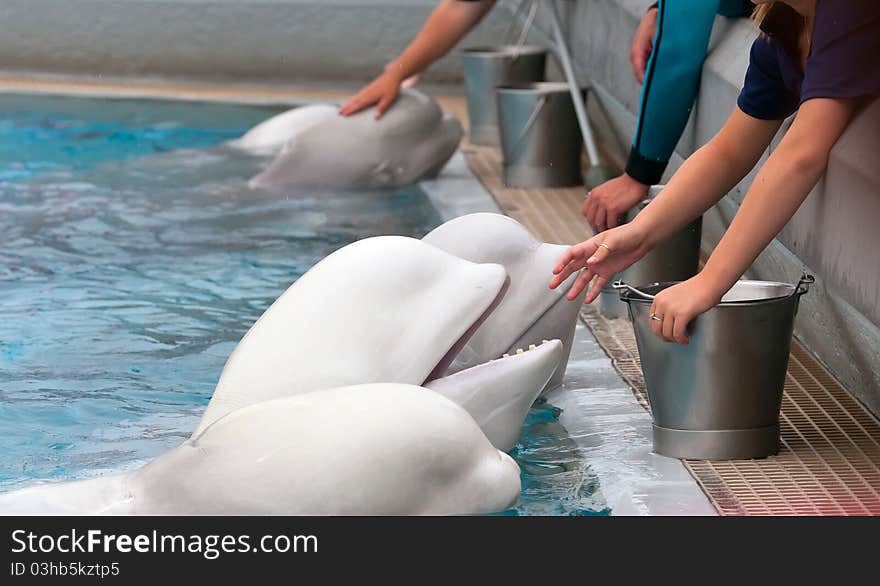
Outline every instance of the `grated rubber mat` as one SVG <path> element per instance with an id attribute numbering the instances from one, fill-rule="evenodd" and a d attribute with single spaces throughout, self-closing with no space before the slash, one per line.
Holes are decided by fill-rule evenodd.
<path id="1" fill-rule="evenodd" d="M 584 190 L 582 186 L 559 189 L 534 189 L 508 188 L 503 185 L 500 173 L 501 169 L 501 158 L 499 149 L 477 146 L 464 143 L 461 148 L 466 154 L 470 167 L 492 194 L 504 212 L 529 228 L 535 236 L 547 242 L 563 244 L 570 244 L 578 242 L 590 236 L 591 230 L 580 213 L 580 208 L 584 198 Z"/>

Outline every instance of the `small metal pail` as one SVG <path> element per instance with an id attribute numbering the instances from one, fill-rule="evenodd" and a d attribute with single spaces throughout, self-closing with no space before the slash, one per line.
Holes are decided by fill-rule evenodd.
<path id="1" fill-rule="evenodd" d="M 497 97 L 503 161 L 503 181 L 506 186 L 530 188 L 574 186 L 582 184 L 581 163 L 582 139 L 577 122 L 574 106 L 568 84 L 554 82 L 536 82 L 538 83 L 508 84 L 497 88 Z"/>
<path id="2" fill-rule="evenodd" d="M 694 319 L 689 327 L 689 345 L 664 342 L 651 331 L 649 317 L 653 295 L 676 283 L 662 283 L 636 289 L 618 282 L 620 297 L 628 306 L 635 333 L 654 423 L 654 451 L 659 454 L 684 459 L 716 460 L 760 458 L 776 454 L 779 448 L 779 414 L 795 318 L 800 298 L 815 280 L 806 273 L 797 284 L 741 280 L 723 297 L 721 303 Z"/>
<path id="3" fill-rule="evenodd" d="M 496 47 L 471 48 L 463 50 L 463 66 L 465 82 L 465 91 L 469 121 L 469 138 L 471 143 L 479 145 L 500 145 L 495 89 L 499 86 L 512 83 L 534 82 L 544 80 L 548 50 L 540 47 L 531 46 L 503 45 Z"/>

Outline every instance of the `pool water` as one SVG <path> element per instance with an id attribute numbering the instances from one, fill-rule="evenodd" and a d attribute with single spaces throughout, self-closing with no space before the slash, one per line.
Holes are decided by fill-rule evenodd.
<path id="1" fill-rule="evenodd" d="M 297 278 L 324 256 L 357 239 L 385 233 L 421 237 L 442 221 L 424 193 L 416 187 L 394 191 L 272 194 L 250 189 L 245 183 L 265 161 L 221 146 L 279 110 L 270 107 L 158 101 L 0 96 L 0 403 L 0 491 L 19 488 L 39 479 L 73 479 L 133 468 L 186 440 L 197 423 L 229 354 L 249 326 Z M 523 498 L 512 514 L 605 514 L 594 478 L 557 422 L 552 405 L 535 406 L 514 454 L 523 469 Z"/>

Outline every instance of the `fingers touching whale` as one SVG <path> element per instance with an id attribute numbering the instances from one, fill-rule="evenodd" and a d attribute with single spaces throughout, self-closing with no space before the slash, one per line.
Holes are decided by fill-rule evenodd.
<path id="1" fill-rule="evenodd" d="M 556 371 L 549 388 L 561 383 L 570 351 L 578 313 L 584 294 L 576 301 L 568 301 L 565 297 L 577 275 L 571 277 L 557 289 L 551 290 L 545 284 L 557 260 L 567 247 L 539 242 L 524 226 L 508 216 L 489 213 L 477 213 L 458 217 L 438 227 L 424 237 L 423 241 L 458 257 L 477 263 L 496 263 L 505 267 L 510 280 L 509 290 L 492 313 L 456 357 L 447 372 L 452 373 L 480 364 L 500 355 L 545 339 L 560 339 L 563 343 L 563 366 Z"/>
<path id="2" fill-rule="evenodd" d="M 252 179 L 250 183 L 253 187 L 274 188 L 289 186 L 320 186 L 346 188 L 379 188 L 403 186 L 436 175 L 457 149 L 463 135 L 462 127 L 455 118 L 446 114 L 432 98 L 415 90 L 402 90 L 395 104 L 378 121 L 369 109 L 346 117 L 337 114 L 329 115 L 326 107 L 307 106 L 299 116 L 296 110 L 275 117 L 254 128 L 238 141 L 238 145 L 258 149 L 277 144 L 277 137 L 289 134 L 281 151 L 265 170 Z"/>
<path id="3" fill-rule="evenodd" d="M 472 514 L 495 512 L 513 506 L 520 492 L 519 467 L 508 455 L 493 447 L 467 411 L 440 395 L 417 386 L 383 383 L 323 390 L 250 405 L 224 416 L 198 434 L 138 470 L 114 476 L 71 483 L 45 484 L 0 496 L 0 509 L 9 514 L 147 514 L 154 515 L 205 514 L 373 515 Z"/>

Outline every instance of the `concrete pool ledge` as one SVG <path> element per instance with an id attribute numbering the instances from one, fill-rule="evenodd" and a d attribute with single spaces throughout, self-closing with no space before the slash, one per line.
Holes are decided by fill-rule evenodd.
<path id="1" fill-rule="evenodd" d="M 503 213 L 494 199 L 485 189 L 469 168 L 468 163 L 463 153 L 459 150 L 455 153 L 442 172 L 436 179 L 423 181 L 419 184 L 439 213 L 444 222 L 459 216 L 478 212 Z"/>
<path id="2" fill-rule="evenodd" d="M 664 516 L 716 516 L 716 510 L 681 461 L 653 453 L 651 417 L 637 401 L 630 387 L 620 376 L 613 364 L 585 324 L 578 323 L 572 352 L 563 386 L 547 394 L 546 401 L 563 410 L 558 419 L 582 451 L 585 462 L 599 479 L 600 490 L 613 515 Z"/>

